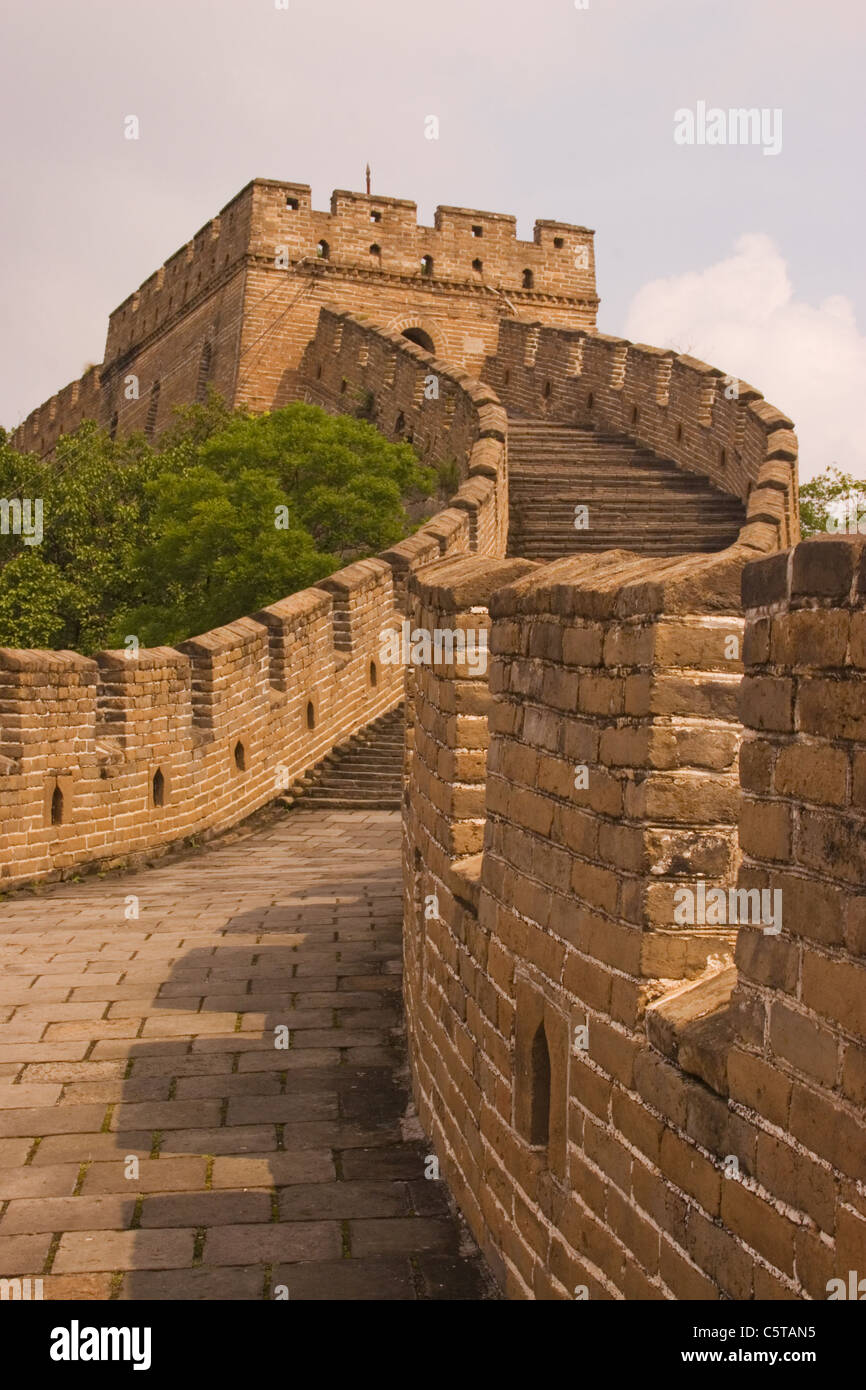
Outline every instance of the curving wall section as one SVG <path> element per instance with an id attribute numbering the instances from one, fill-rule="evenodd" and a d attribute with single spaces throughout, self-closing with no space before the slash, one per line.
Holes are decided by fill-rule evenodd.
<path id="1" fill-rule="evenodd" d="M 536 566 L 524 561 L 445 560 L 409 581 L 414 615 L 428 623 L 489 628 L 493 660 L 488 674 L 445 666 L 416 673 L 405 829 L 405 994 L 415 1096 L 446 1178 L 509 1296 L 516 1298 L 741 1299 L 837 1298 L 866 1260 L 865 1151 L 866 1063 L 866 542 L 826 537 L 756 561 L 750 548 L 659 562 L 616 552 Z"/>
<path id="2" fill-rule="evenodd" d="M 0 650 L 0 887 L 72 872 L 81 865 L 121 861 L 192 836 L 206 836 L 233 825 L 275 797 L 334 746 L 403 699 L 404 670 L 380 661 L 380 631 L 397 618 L 410 572 L 443 555 L 501 553 L 505 523 L 505 417 L 492 389 L 434 363 L 421 348 L 349 315 L 325 311 L 303 362 L 310 397 L 335 410 L 362 399 L 388 434 L 395 438 L 414 431 L 426 461 L 456 461 L 462 480 L 451 506 L 378 558 L 358 562 L 298 594 L 172 648 L 141 649 L 133 660 L 123 652 L 100 652 L 92 660 L 70 652 Z M 436 375 L 439 394 L 424 393 L 424 378 Z"/>
<path id="3" fill-rule="evenodd" d="M 494 386 L 508 410 L 625 435 L 688 471 L 697 472 L 747 504 L 747 517 L 739 541 L 758 550 L 771 550 L 795 544 L 799 538 L 797 472 L 797 443 L 791 420 L 764 399 L 754 387 L 696 359 L 608 335 L 552 327 L 510 319 L 501 322 L 497 355 L 487 359 L 481 375 Z"/>
<path id="4" fill-rule="evenodd" d="M 751 388 L 696 360 L 610 337 L 506 320 L 480 383 L 359 315 L 324 308 L 300 366 L 298 395 L 331 411 L 362 414 L 390 438 L 411 440 L 425 462 L 454 464 L 460 484 L 448 507 L 404 541 L 258 613 L 173 647 L 126 654 L 0 651 L 0 887 L 67 873 L 86 863 L 113 862 L 230 826 L 270 800 L 336 744 L 408 696 L 404 846 L 406 1014 L 415 1099 L 452 1191 L 509 1295 L 518 1298 L 825 1298 L 831 1281 L 866 1267 L 866 1189 L 862 1119 L 866 1096 L 866 918 L 863 889 L 866 834 L 866 548 L 859 538 L 797 543 L 796 443 L 790 421 Z M 648 560 L 618 550 L 544 565 L 507 558 L 507 415 L 513 411 L 625 435 L 745 500 L 748 516 L 736 546 L 716 554 Z M 382 666 L 379 633 L 406 613 L 418 627 L 488 636 L 490 669 L 453 650 L 439 665 Z M 702 891 L 783 894 L 777 932 L 750 920 L 677 917 L 678 895 Z"/>

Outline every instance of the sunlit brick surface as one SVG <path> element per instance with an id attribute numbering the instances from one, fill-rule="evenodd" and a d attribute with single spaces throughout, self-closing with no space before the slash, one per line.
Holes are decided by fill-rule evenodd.
<path id="1" fill-rule="evenodd" d="M 425 1178 L 429 1148 L 409 1107 L 400 1000 L 399 814 L 393 811 L 331 812 L 268 813 L 233 842 L 133 874 L 110 875 L 7 900 L 0 908 L 0 1276 L 43 1276 L 45 1298 L 261 1299 L 277 1297 L 281 1284 L 290 1299 L 487 1298 L 492 1287 L 470 1239 L 450 1207 L 444 1182 Z M 278 1028 L 286 1027 L 287 1048 L 275 1047 Z"/>

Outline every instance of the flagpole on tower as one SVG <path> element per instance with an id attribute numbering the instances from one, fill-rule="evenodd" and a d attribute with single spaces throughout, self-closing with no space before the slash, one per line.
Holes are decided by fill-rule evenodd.
<path id="1" fill-rule="evenodd" d="M 371 169 L 369 163 L 367 163 L 366 168 L 366 190 L 368 197 L 371 192 Z"/>

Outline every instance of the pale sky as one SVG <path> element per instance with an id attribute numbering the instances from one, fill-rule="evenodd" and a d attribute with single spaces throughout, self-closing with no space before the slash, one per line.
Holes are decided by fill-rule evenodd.
<path id="1" fill-rule="evenodd" d="M 255 175 L 311 183 L 314 205 L 325 210 L 333 187 L 363 189 L 364 165 L 371 161 L 374 192 L 417 200 L 421 220 L 430 223 L 437 202 L 517 214 L 519 236 L 530 237 L 536 216 L 595 227 L 601 330 L 690 352 L 755 385 L 799 425 L 803 478 L 831 463 L 866 478 L 860 408 L 866 382 L 866 271 L 864 267 L 863 88 L 866 6 L 855 0 L 591 0 L 579 10 L 573 0 L 286 0 L 151 0 L 2 0 L 0 288 L 0 422 L 9 427 L 102 355 L 108 313 Z M 781 112 L 781 151 L 767 156 L 759 145 L 677 145 L 674 112 L 699 104 L 724 109 L 750 107 Z M 140 140 L 124 140 L 124 117 L 139 117 Z M 424 121 L 439 116 L 440 140 L 424 139 Z"/>

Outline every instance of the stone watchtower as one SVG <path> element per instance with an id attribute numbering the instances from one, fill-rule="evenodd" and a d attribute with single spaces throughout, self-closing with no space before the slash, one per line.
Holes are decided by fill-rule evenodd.
<path id="1" fill-rule="evenodd" d="M 114 432 L 144 431 L 152 438 L 169 422 L 173 406 L 203 399 L 209 382 L 231 403 L 261 410 L 283 405 L 295 395 L 297 369 L 324 303 L 367 315 L 475 375 L 496 348 L 500 321 L 508 317 L 572 329 L 594 329 L 598 304 L 592 230 L 553 221 L 536 221 L 532 241 L 518 241 L 514 216 L 453 207 L 438 206 L 432 228 L 419 225 L 414 201 L 337 190 L 326 213 L 313 210 L 309 185 L 255 179 L 110 315 L 104 361 L 34 411 L 12 435 L 16 447 L 50 454 L 60 435 L 92 417 Z"/>

